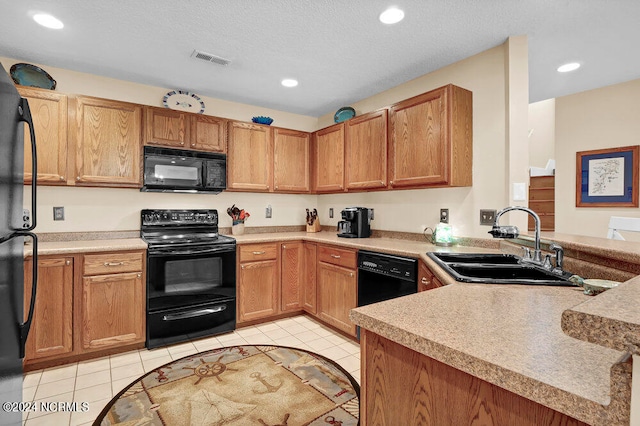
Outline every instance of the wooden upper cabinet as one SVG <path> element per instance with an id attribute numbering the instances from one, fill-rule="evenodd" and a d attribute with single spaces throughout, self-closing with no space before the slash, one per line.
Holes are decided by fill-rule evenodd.
<path id="1" fill-rule="evenodd" d="M 38 184 L 52 185 L 59 184 L 65 185 L 68 176 L 67 165 L 67 96 L 50 90 L 19 86 L 17 88 L 20 95 L 28 100 L 37 140 Z M 25 184 L 30 184 L 32 180 L 32 162 L 30 133 L 27 125 L 25 125 L 24 156 L 24 176 Z"/>
<path id="2" fill-rule="evenodd" d="M 390 107 L 389 118 L 389 184 L 392 188 L 438 186 L 472 186 L 472 95 L 470 91 L 451 85 L 443 87 L 398 103 Z"/>
<path id="3" fill-rule="evenodd" d="M 165 108 L 149 107 L 144 107 L 145 116 L 144 129 L 144 145 L 157 145 L 178 148 L 189 148 L 191 144 L 191 125 L 190 114 Z"/>
<path id="4" fill-rule="evenodd" d="M 366 114 L 352 119 L 345 122 L 345 168 L 346 186 L 348 190 L 384 188 L 387 186 L 387 110 L 385 109 Z"/>
<path id="5" fill-rule="evenodd" d="M 80 96 L 69 100 L 73 117 L 70 121 L 70 135 L 74 142 L 75 162 L 75 184 L 92 186 L 141 187 L 142 105 L 96 98 Z"/>
<path id="6" fill-rule="evenodd" d="M 73 257 L 42 257 L 38 261 L 38 281 L 33 320 L 25 349 L 25 358 L 26 362 L 33 360 L 69 354 L 73 351 Z M 25 273 L 24 306 L 24 316 L 28 315 L 32 285 L 32 271 L 33 259 L 24 262 Z"/>
<path id="7" fill-rule="evenodd" d="M 198 114 L 191 114 L 191 138 L 189 148 L 197 150 L 211 152 L 218 152 L 225 153 L 227 148 L 227 120 L 217 117 Z"/>
<path id="8" fill-rule="evenodd" d="M 344 122 L 339 124 L 320 130 L 315 133 L 314 149 L 314 190 L 317 192 L 338 192 L 344 190 Z"/>
<path id="9" fill-rule="evenodd" d="M 273 157 L 272 129 L 267 126 L 249 123 L 231 121 L 228 126 L 229 133 L 228 144 L 227 175 L 227 189 L 257 192 L 268 192 L 273 190 L 273 166 Z"/>
<path id="10" fill-rule="evenodd" d="M 309 133 L 291 130 L 275 128 L 273 131 L 274 135 L 274 190 L 278 192 L 309 192 L 310 188 L 310 180 L 309 175 L 310 169 L 309 164 L 310 138 Z"/>

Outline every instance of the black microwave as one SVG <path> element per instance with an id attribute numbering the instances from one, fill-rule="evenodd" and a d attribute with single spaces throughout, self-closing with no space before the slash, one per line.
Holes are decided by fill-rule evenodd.
<path id="1" fill-rule="evenodd" d="M 144 177 L 142 191 L 147 192 L 175 192 L 198 193 L 219 193 L 226 188 L 226 155 L 224 154 L 144 146 Z"/>

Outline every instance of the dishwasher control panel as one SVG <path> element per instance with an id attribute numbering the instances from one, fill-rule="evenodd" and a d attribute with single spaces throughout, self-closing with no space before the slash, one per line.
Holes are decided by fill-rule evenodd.
<path id="1" fill-rule="evenodd" d="M 358 269 L 397 278 L 414 281 L 417 274 L 417 260 L 398 256 L 360 250 L 358 253 Z"/>

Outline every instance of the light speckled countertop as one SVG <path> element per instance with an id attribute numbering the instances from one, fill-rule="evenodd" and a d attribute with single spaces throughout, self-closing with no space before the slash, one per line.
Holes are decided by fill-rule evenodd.
<path id="1" fill-rule="evenodd" d="M 69 254 L 89 252 L 98 252 L 128 250 L 147 250 L 147 245 L 141 238 L 125 238 L 121 239 L 86 240 L 74 241 L 38 242 L 38 255 L 48 255 Z M 32 256 L 33 248 L 31 244 L 26 244 L 24 248 L 24 258 Z"/>

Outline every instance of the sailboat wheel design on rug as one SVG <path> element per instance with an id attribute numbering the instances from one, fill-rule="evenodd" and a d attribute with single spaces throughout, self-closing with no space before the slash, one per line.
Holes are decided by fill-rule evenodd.
<path id="1" fill-rule="evenodd" d="M 225 356 L 221 355 L 216 361 L 212 362 L 207 362 L 202 358 L 200 358 L 201 363 L 195 367 L 183 367 L 183 369 L 188 369 L 193 370 L 198 379 L 195 383 L 196 386 L 203 378 L 212 377 L 216 377 L 219 381 L 223 381 L 219 376 L 227 370 L 234 371 L 239 371 L 235 369 L 229 368 L 224 364 L 219 361 Z"/>

